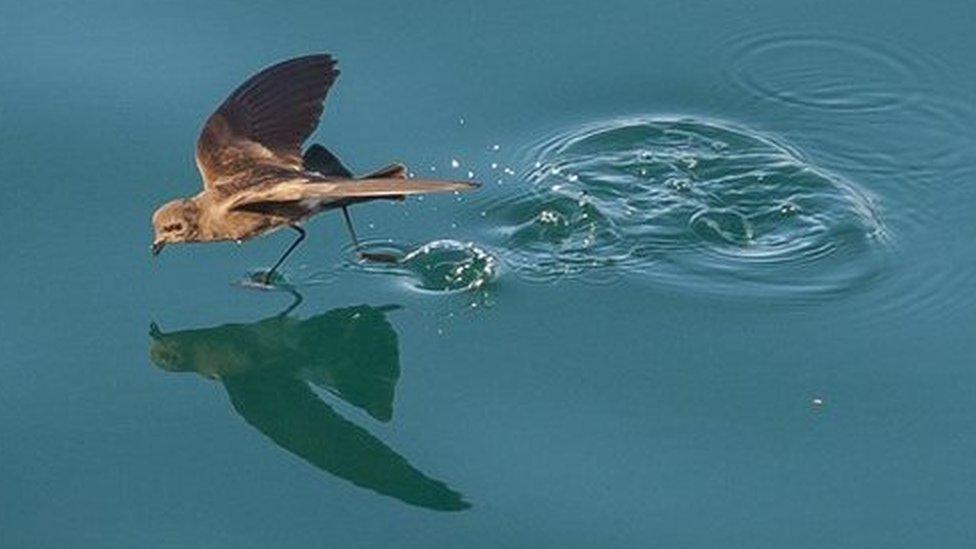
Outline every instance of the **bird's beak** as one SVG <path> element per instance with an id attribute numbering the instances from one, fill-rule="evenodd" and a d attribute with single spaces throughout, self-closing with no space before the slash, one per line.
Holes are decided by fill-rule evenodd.
<path id="1" fill-rule="evenodd" d="M 152 244 L 151 249 L 152 256 L 155 257 L 159 255 L 159 254 L 165 246 L 165 241 L 157 241 Z"/>

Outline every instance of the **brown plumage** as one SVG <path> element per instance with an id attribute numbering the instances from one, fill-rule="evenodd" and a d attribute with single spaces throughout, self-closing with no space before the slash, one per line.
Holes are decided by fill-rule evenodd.
<path id="1" fill-rule="evenodd" d="M 326 54 L 318 54 L 288 60 L 263 70 L 239 86 L 206 121 L 196 146 L 196 162 L 203 180 L 203 191 L 191 198 L 174 200 L 160 207 L 153 216 L 155 236 L 152 248 L 155 256 L 167 244 L 189 242 L 242 241 L 285 227 L 291 227 L 300 233 L 298 238 L 266 276 L 266 280 L 305 236 L 300 224 L 311 216 L 329 209 L 341 208 L 354 242 L 358 246 L 346 208 L 349 204 L 379 199 L 401 199 L 413 194 L 470 190 L 478 185 L 468 182 L 407 179 L 404 166 L 394 165 L 361 178 L 354 177 L 335 156 L 319 145 L 312 145 L 303 156 L 301 146 L 318 125 L 326 95 L 338 76 L 335 59 Z"/>

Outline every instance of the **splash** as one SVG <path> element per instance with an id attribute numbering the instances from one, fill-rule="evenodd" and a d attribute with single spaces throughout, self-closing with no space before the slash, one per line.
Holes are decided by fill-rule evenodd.
<path id="1" fill-rule="evenodd" d="M 526 177 L 528 184 L 484 206 L 482 218 L 499 241 L 498 248 L 516 273 L 529 280 L 549 280 L 561 277 L 605 278 L 608 272 L 635 273 L 669 285 L 717 292 L 762 295 L 840 291 L 871 275 L 877 267 L 876 242 L 885 234 L 869 197 L 851 183 L 811 166 L 797 151 L 757 132 L 704 120 L 647 118 L 598 123 L 560 134 L 535 148 Z"/>
<path id="2" fill-rule="evenodd" d="M 496 278 L 498 273 L 498 261 L 489 252 L 473 243 L 465 243 L 447 239 L 433 241 L 412 249 L 385 242 L 364 242 L 364 251 L 368 253 L 380 253 L 394 257 L 396 261 L 392 263 L 380 263 L 365 261 L 350 262 L 347 267 L 371 273 L 396 276 L 402 278 L 411 287 L 416 290 L 438 293 L 448 293 L 478 290 Z"/>

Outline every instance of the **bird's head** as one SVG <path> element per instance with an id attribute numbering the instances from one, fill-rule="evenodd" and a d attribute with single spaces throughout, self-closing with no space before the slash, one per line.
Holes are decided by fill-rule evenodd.
<path id="1" fill-rule="evenodd" d="M 193 240 L 198 230 L 199 207 L 192 199 L 178 199 L 166 203 L 154 212 L 152 219 L 154 230 L 154 238 L 151 249 L 154 256 L 159 254 L 167 244 L 185 242 Z"/>

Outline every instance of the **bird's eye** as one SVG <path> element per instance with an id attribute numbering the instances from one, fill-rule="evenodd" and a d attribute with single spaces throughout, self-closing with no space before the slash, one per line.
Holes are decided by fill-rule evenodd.
<path id="1" fill-rule="evenodd" d="M 182 223 L 176 223 L 168 225 L 167 225 L 163 227 L 163 230 L 168 232 L 181 230 L 182 228 Z"/>

